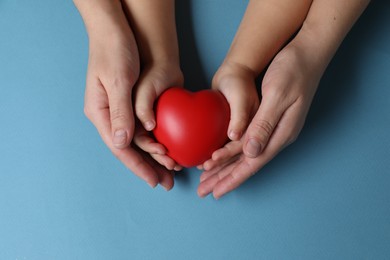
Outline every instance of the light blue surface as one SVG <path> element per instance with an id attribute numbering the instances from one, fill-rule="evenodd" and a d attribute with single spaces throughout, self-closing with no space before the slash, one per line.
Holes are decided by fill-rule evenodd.
<path id="1" fill-rule="evenodd" d="M 247 183 L 218 202 L 211 197 L 201 200 L 196 195 L 199 171 L 192 169 L 177 176 L 175 188 L 169 194 L 161 188 L 151 189 L 117 161 L 103 144 L 93 126 L 83 115 L 83 95 L 88 53 L 88 41 L 82 21 L 71 1 L 54 1 L 0 0 L 0 259 L 365 259 L 389 259 L 390 253 L 390 1 L 374 1 L 346 39 L 323 78 L 304 129 L 296 143 L 283 152 Z M 189 88 L 206 87 L 225 54 L 245 9 L 246 1 L 218 1 L 194 0 L 178 3 L 180 40 L 186 83 Z"/>

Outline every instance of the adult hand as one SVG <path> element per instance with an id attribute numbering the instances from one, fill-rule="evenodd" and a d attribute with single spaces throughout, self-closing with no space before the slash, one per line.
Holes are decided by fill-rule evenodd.
<path id="1" fill-rule="evenodd" d="M 146 154 L 135 149 L 130 146 L 134 133 L 135 123 L 132 102 L 132 94 L 134 85 L 138 78 L 140 65 L 138 51 L 134 36 L 123 11 L 120 3 L 97 1 L 94 12 L 90 12 L 88 3 L 82 1 L 76 3 L 84 19 L 90 39 L 90 50 L 85 97 L 85 114 L 96 127 L 103 140 L 117 158 L 133 172 L 154 188 L 160 182 L 167 190 L 173 186 L 173 179 L 172 174 L 156 163 Z"/>
<path id="2" fill-rule="evenodd" d="M 198 189 L 198 194 L 202 197 L 212 192 L 215 198 L 219 198 L 226 193 L 236 188 L 254 174 L 288 145 L 296 139 L 303 125 L 320 77 L 310 65 L 310 58 L 305 55 L 304 50 L 300 46 L 293 42 L 283 49 L 275 58 L 269 67 L 263 80 L 262 89 L 262 100 L 259 108 L 242 139 L 228 144 L 223 148 L 214 153 L 211 160 L 204 163 L 205 170 L 200 177 L 201 182 Z M 260 145 L 253 142 L 261 143 Z"/>
<path id="3" fill-rule="evenodd" d="M 198 189 L 198 195 L 204 196 L 212 192 L 217 199 L 237 187 L 260 169 L 284 148 L 296 139 L 303 125 L 313 97 L 319 82 L 326 68 L 345 36 L 366 7 L 370 1 L 366 0 L 358 1 L 314 0 L 303 25 L 293 40 L 277 54 L 268 69 L 264 78 L 262 88 L 262 99 L 260 107 L 242 140 L 230 143 L 228 147 L 223 148 L 219 153 L 218 160 L 211 161 L 209 166 L 200 178 L 201 182 Z"/>

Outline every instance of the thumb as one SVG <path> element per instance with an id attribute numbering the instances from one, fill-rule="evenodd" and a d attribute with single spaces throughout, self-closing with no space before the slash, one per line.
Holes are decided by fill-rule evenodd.
<path id="1" fill-rule="evenodd" d="M 153 110 L 154 102 L 161 93 L 157 93 L 154 86 L 148 86 L 149 82 L 141 82 L 137 87 L 135 99 L 135 111 L 138 118 L 141 122 L 145 129 L 145 130 L 150 131 L 154 129 L 156 124 L 154 112 Z"/>
<path id="2" fill-rule="evenodd" d="M 229 125 L 228 130 L 228 137 L 232 140 L 236 141 L 240 139 L 248 124 L 249 119 L 251 112 L 249 107 L 247 107 L 245 101 L 241 99 L 239 95 L 234 95 L 236 96 L 232 96 L 232 98 L 228 99 L 228 102 L 230 106 L 231 113 Z"/>
<path id="3" fill-rule="evenodd" d="M 165 65 L 165 64 L 150 67 L 146 66 L 137 84 L 135 94 L 135 113 L 145 129 L 145 130 L 150 131 L 154 129 L 156 125 L 156 122 L 154 110 L 154 103 L 157 98 L 167 89 L 172 86 L 181 86 L 183 82 L 183 78 L 182 73 L 179 66 L 174 64 Z"/>
<path id="4" fill-rule="evenodd" d="M 264 97 L 258 110 L 252 121 L 248 127 L 245 137 L 243 150 L 245 155 L 249 157 L 254 158 L 260 155 L 260 153 L 264 150 L 280 119 L 284 111 L 284 106 L 279 102 L 275 100 L 270 100 Z"/>
<path id="5" fill-rule="evenodd" d="M 227 100 L 229 104 L 230 108 L 230 120 L 228 130 L 228 135 L 230 139 L 236 141 L 240 139 L 245 131 L 250 119 L 253 115 L 255 110 L 259 104 L 257 92 L 254 83 L 248 82 L 240 78 L 234 77 L 227 77 L 220 81 L 218 86 L 212 86 L 221 91 Z"/>
<path id="6" fill-rule="evenodd" d="M 111 126 L 112 136 L 112 140 L 114 147 L 121 149 L 125 148 L 129 146 L 133 137 L 134 131 L 134 117 L 132 105 L 132 88 L 126 85 L 121 86 L 113 88 L 108 94 L 109 105 Z"/>

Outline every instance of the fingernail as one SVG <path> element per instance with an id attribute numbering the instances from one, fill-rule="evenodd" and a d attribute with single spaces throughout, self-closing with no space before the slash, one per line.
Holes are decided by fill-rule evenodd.
<path id="1" fill-rule="evenodd" d="M 161 155 L 165 155 L 166 154 L 166 150 L 165 150 L 161 148 L 157 150 L 157 154 Z"/>
<path id="2" fill-rule="evenodd" d="M 154 184 L 148 183 L 149 186 L 154 189 L 157 185 L 158 184 Z"/>
<path id="3" fill-rule="evenodd" d="M 127 134 L 125 130 L 121 129 L 120 130 L 116 130 L 114 134 L 113 142 L 116 147 L 120 147 L 126 144 L 127 138 Z"/>
<path id="4" fill-rule="evenodd" d="M 199 197 L 202 198 L 203 198 L 207 195 L 206 194 L 203 190 L 198 190 L 198 192 L 197 192 Z"/>
<path id="5" fill-rule="evenodd" d="M 206 195 L 202 193 L 198 193 L 198 196 L 202 199 L 206 197 Z"/>
<path id="6" fill-rule="evenodd" d="M 258 156 L 260 152 L 261 146 L 258 141 L 257 141 L 253 138 L 252 138 L 248 140 L 246 147 L 246 152 L 248 156 L 253 157 L 253 158 Z"/>
<path id="7" fill-rule="evenodd" d="M 153 129 L 155 126 L 155 122 L 153 121 L 148 121 L 144 123 L 144 126 L 147 131 L 149 131 L 153 130 Z"/>
<path id="8" fill-rule="evenodd" d="M 235 140 L 239 139 L 240 136 L 239 133 L 233 130 L 229 132 L 229 137 L 231 140 Z"/>

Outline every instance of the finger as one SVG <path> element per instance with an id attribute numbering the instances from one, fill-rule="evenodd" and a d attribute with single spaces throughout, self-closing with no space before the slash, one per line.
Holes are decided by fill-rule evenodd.
<path id="1" fill-rule="evenodd" d="M 178 164 L 177 163 L 173 170 L 177 172 L 183 170 L 183 166 L 182 166 Z"/>
<path id="2" fill-rule="evenodd" d="M 220 166 L 225 165 L 231 162 L 236 160 L 240 155 L 240 154 L 235 155 L 235 156 L 224 159 L 225 160 L 215 161 L 211 160 L 207 161 L 207 167 L 205 164 L 205 169 L 203 170 L 210 171 L 211 171 L 219 167 Z M 205 180 L 203 178 L 207 178 L 206 175 L 201 175 L 202 179 L 201 180 L 201 181 Z"/>
<path id="3" fill-rule="evenodd" d="M 245 155 L 251 158 L 254 158 L 260 155 L 267 145 L 270 138 L 273 133 L 275 128 L 286 108 L 285 104 L 282 103 L 285 101 L 280 98 L 273 96 L 265 96 L 262 101 L 260 106 L 257 112 L 248 127 L 245 137 L 244 145 L 243 150 Z"/>
<path id="4" fill-rule="evenodd" d="M 224 148 L 219 149 L 212 154 L 212 159 L 216 161 L 224 160 L 232 157 L 242 152 L 242 142 L 240 141 L 231 141 L 223 147 Z"/>
<path id="5" fill-rule="evenodd" d="M 217 166 L 212 168 L 211 170 L 203 171 L 200 176 L 200 184 L 215 174 L 222 169 L 226 165 L 219 164 L 221 165 L 217 165 Z"/>
<path id="6" fill-rule="evenodd" d="M 167 63 L 166 65 L 164 62 L 160 64 L 152 64 L 145 66 L 143 74 L 137 85 L 136 91 L 135 106 L 136 114 L 139 119 L 146 130 L 150 131 L 154 129 L 156 125 L 155 116 L 153 109 L 154 103 L 157 98 L 168 88 L 174 86 L 182 86 L 184 79 L 182 73 L 178 64 Z"/>
<path id="7" fill-rule="evenodd" d="M 197 191 L 198 196 L 202 198 L 205 197 L 210 194 L 213 190 L 214 186 L 218 183 L 219 179 L 217 173 L 216 175 L 212 175 L 208 180 L 203 182 L 199 184 Z"/>
<path id="8" fill-rule="evenodd" d="M 239 140 L 242 136 L 249 122 L 250 111 L 250 107 L 246 106 L 245 101 L 238 96 L 240 95 L 236 95 L 229 100 L 228 100 L 230 107 L 231 111 L 231 115 L 229 124 L 228 129 L 228 135 L 231 140 L 235 141 Z"/>
<path id="9" fill-rule="evenodd" d="M 161 165 L 163 165 L 166 169 L 170 170 L 174 170 L 177 171 L 181 170 L 181 166 L 176 163 L 173 159 L 166 155 L 156 154 L 150 154 L 151 157 Z"/>
<path id="10" fill-rule="evenodd" d="M 90 119 L 97 129 L 100 135 L 105 143 L 116 157 L 129 169 L 136 175 L 148 183 L 151 187 L 155 187 L 159 182 L 157 173 L 150 164 L 147 163 L 140 153 L 129 147 L 125 149 L 117 149 L 114 145 L 111 136 L 111 132 L 110 113 L 108 108 L 96 110 L 92 113 Z"/>
<path id="11" fill-rule="evenodd" d="M 140 80 L 142 81 L 138 84 L 135 99 L 135 111 L 138 118 L 141 122 L 144 128 L 148 131 L 154 130 L 156 124 L 154 112 L 153 110 L 154 102 L 161 92 L 156 89 L 150 81 Z"/>
<path id="12" fill-rule="evenodd" d="M 200 177 L 199 181 L 200 179 L 200 184 L 204 182 L 206 180 L 220 171 L 225 165 L 219 164 L 221 165 L 217 165 L 211 169 L 206 171 L 206 170 L 201 173 Z"/>
<path id="13" fill-rule="evenodd" d="M 200 176 L 200 182 L 203 182 L 215 174 L 219 173 L 220 171 L 230 164 L 231 164 L 237 160 L 239 159 L 240 155 L 241 154 L 239 154 L 221 163 L 216 164 L 213 168 L 209 170 L 205 170 Z"/>
<path id="14" fill-rule="evenodd" d="M 110 118 L 111 123 L 112 143 L 116 149 L 117 148 L 122 149 L 129 146 L 131 141 L 133 137 L 134 129 L 134 117 L 132 105 L 132 89 L 133 87 L 129 81 L 122 79 L 112 81 L 114 82 L 111 86 L 107 86 L 107 92 L 109 104 Z"/>
<path id="15" fill-rule="evenodd" d="M 213 88 L 221 91 L 227 100 L 229 104 L 230 108 L 230 120 L 228 128 L 228 137 L 232 140 L 239 140 L 243 134 L 249 122 L 253 107 L 246 97 L 246 93 L 241 92 L 248 88 L 248 83 L 241 79 L 240 78 L 228 76 L 220 80 L 218 84 L 213 81 Z M 257 102 L 258 103 L 257 95 L 255 95 Z M 252 87 L 255 89 L 255 86 Z"/>
<path id="16" fill-rule="evenodd" d="M 227 174 L 230 173 L 235 166 L 235 163 L 228 163 L 225 165 L 217 167 L 220 169 L 216 170 L 208 171 L 202 173 L 201 177 L 203 180 L 199 185 L 197 191 L 199 197 L 204 197 L 213 192 L 214 188 L 225 175 L 223 174 Z"/>
<path id="17" fill-rule="evenodd" d="M 164 166 L 168 169 L 171 170 L 179 171 L 183 168 L 172 159 L 166 155 L 166 148 L 161 144 L 156 142 L 153 138 L 149 136 L 149 133 L 144 130 L 142 126 L 137 126 L 136 132 L 133 140 L 135 145 L 139 148 L 145 152 L 149 153 L 151 157 L 157 161 L 160 164 Z"/>
<path id="18" fill-rule="evenodd" d="M 149 133 L 145 131 L 142 127 L 137 127 L 136 133 L 135 133 L 133 141 L 139 148 L 148 153 L 153 154 L 166 154 L 166 148 L 161 144 L 156 142 L 153 138 L 149 136 Z"/>
<path id="19" fill-rule="evenodd" d="M 168 191 L 172 189 L 174 185 L 174 181 L 173 174 L 172 172 L 167 173 L 161 172 L 159 172 L 159 181 L 160 185 L 164 187 L 166 191 Z"/>
<path id="20" fill-rule="evenodd" d="M 218 199 L 227 193 L 235 189 L 239 186 L 249 178 L 255 174 L 257 170 L 255 162 L 246 162 L 249 160 L 255 160 L 253 159 L 242 156 L 241 160 L 227 168 L 219 174 L 219 181 L 214 185 L 213 190 L 213 194 L 214 198 Z"/>
<path id="21" fill-rule="evenodd" d="M 165 147 L 161 144 L 156 142 L 145 129 L 141 126 L 137 125 L 135 135 L 133 140 L 135 145 L 136 145 L 145 152 L 149 153 L 159 164 L 164 165 L 167 169 L 172 170 L 178 171 L 182 170 L 182 166 L 181 166 L 168 156 L 166 155 L 167 151 Z"/>
<path id="22" fill-rule="evenodd" d="M 151 165 L 154 165 L 154 169 L 155 169 L 158 175 L 158 179 L 160 184 L 168 191 L 172 189 L 174 185 L 174 173 L 168 170 L 160 165 L 156 165 L 156 164 L 150 156 L 149 157 L 148 155 L 147 160 Z"/>
<path id="23" fill-rule="evenodd" d="M 219 163 L 220 162 L 212 159 L 210 159 L 206 161 L 203 164 L 203 166 L 199 166 L 198 169 L 201 170 L 209 171 L 215 168 Z"/>
<path id="24" fill-rule="evenodd" d="M 231 141 L 223 147 L 222 148 L 217 150 L 212 154 L 212 158 L 204 162 L 203 166 L 204 170 L 208 171 L 215 167 L 216 165 L 221 164 L 233 157 L 242 152 L 242 143 L 239 141 Z"/>
<path id="25" fill-rule="evenodd" d="M 220 171 L 219 176 L 223 178 L 214 186 L 213 192 L 214 198 L 219 198 L 225 194 L 233 190 L 239 186 L 263 167 L 279 153 L 282 149 L 295 140 L 302 127 L 308 110 L 298 104 L 294 104 L 284 113 L 275 131 L 263 153 L 256 158 L 250 158 L 246 157 L 240 162 L 233 162 L 237 166 L 229 172 L 223 169 Z"/>

